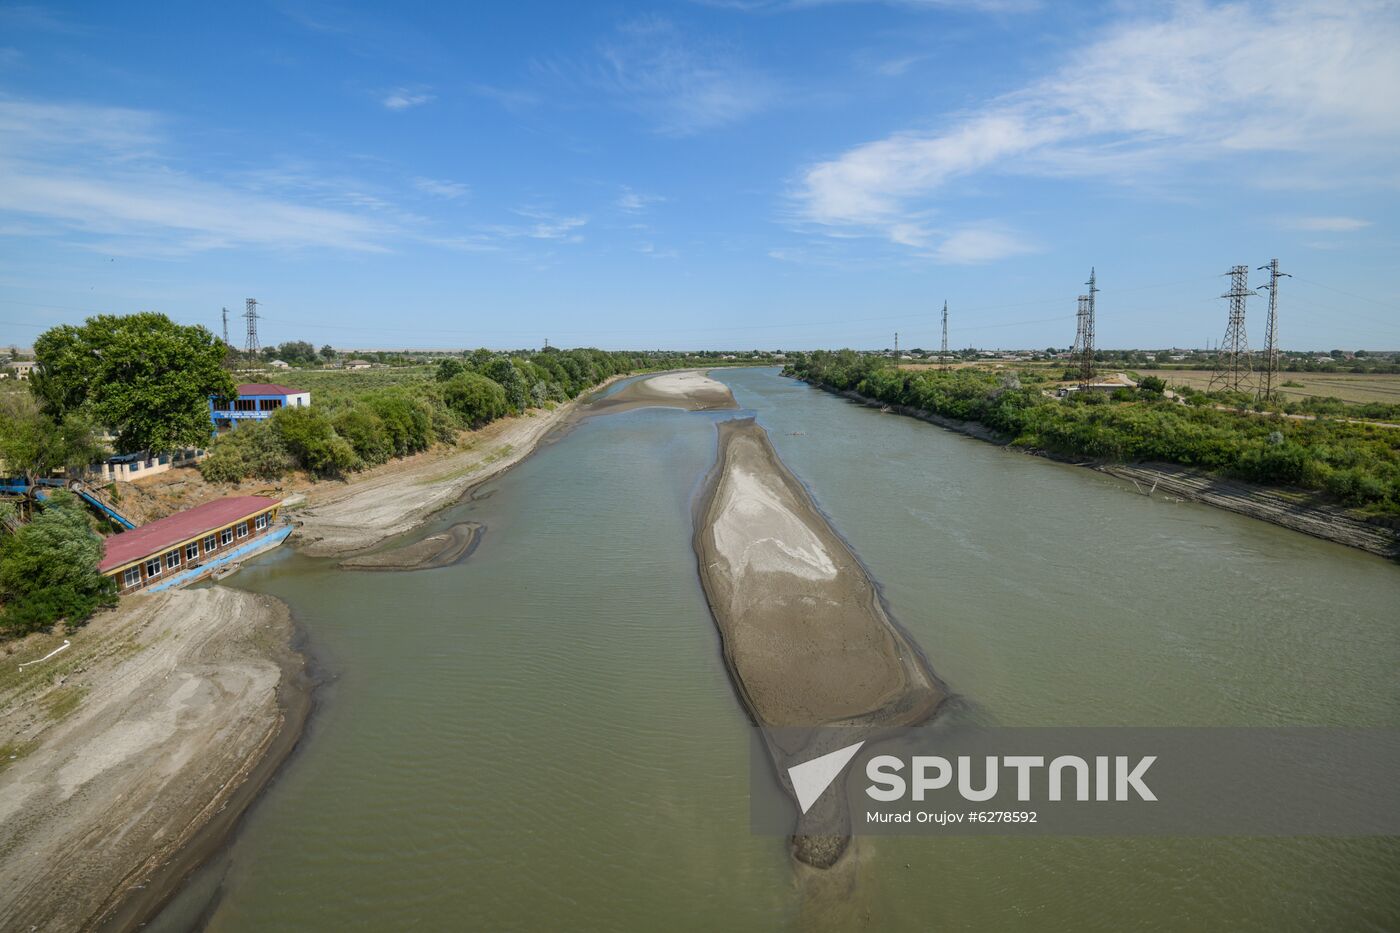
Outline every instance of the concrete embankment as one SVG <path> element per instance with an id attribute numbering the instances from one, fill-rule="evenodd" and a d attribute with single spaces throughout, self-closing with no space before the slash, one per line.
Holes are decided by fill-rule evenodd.
<path id="1" fill-rule="evenodd" d="M 30 664 L 51 651 L 50 636 L 36 636 L 11 646 L 0 676 L 0 929 L 130 929 L 148 918 L 220 840 L 296 742 L 309 707 L 309 688 L 300 654 L 291 648 L 292 624 L 286 607 L 274 598 L 217 587 L 132 597 L 67 636 L 70 646 L 48 660 Z"/>
<path id="2" fill-rule="evenodd" d="M 842 742 L 866 741 L 892 728 L 915 725 L 931 717 L 946 694 L 914 643 L 887 616 L 877 591 L 860 562 L 827 522 L 804 488 L 779 459 L 764 430 L 749 418 L 719 424 L 718 459 L 697 505 L 695 545 L 701 580 L 722 639 L 724 658 L 741 699 L 765 737 L 781 781 L 792 795 L 787 768 L 827 752 L 832 733 L 818 727 L 841 727 Z M 821 869 L 835 864 L 847 847 L 851 827 L 843 792 L 828 792 L 799 820 L 794 835 L 794 856 Z"/>
<path id="3" fill-rule="evenodd" d="M 1346 509 L 1305 490 L 1276 489 L 1215 476 L 1180 465 L 1157 463 L 1116 463 L 1063 457 L 1046 451 L 1017 448 L 1026 453 L 1090 468 L 1136 484 L 1138 492 L 1168 496 L 1207 504 L 1392 559 L 1400 558 L 1400 530 L 1355 516 Z M 851 390 L 839 390 L 821 383 L 808 383 L 854 402 L 922 420 L 959 433 L 1006 446 L 1010 439 L 978 422 L 959 421 L 919 409 L 883 403 Z"/>

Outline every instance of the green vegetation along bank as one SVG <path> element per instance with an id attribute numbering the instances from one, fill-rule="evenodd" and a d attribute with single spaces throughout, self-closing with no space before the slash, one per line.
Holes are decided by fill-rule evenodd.
<path id="1" fill-rule="evenodd" d="M 850 391 L 887 404 L 905 406 L 950 419 L 981 423 L 1015 446 L 1064 456 L 1114 462 L 1155 462 L 1181 465 L 1253 483 L 1317 491 L 1373 521 L 1400 528 L 1400 428 L 1327 419 L 1293 420 L 1168 400 L 1160 382 L 1107 395 L 1089 391 L 1059 398 L 1045 390 L 1054 381 L 1050 374 L 970 369 L 909 371 L 897 369 L 883 358 L 846 351 L 821 351 L 797 357 L 783 372 L 835 391 Z"/>

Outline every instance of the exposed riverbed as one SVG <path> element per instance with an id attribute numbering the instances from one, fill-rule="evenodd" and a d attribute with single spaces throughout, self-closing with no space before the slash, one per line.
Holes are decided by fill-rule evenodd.
<path id="1" fill-rule="evenodd" d="M 1393 840 L 886 838 L 862 843 L 858 868 L 820 911 L 805 904 L 784 841 L 748 831 L 748 721 L 727 675 L 692 553 L 692 505 L 715 456 L 715 422 L 736 414 L 644 408 L 580 422 L 406 540 L 422 539 L 468 521 L 487 529 L 471 559 L 413 573 L 356 573 L 289 551 L 267 556 L 228 582 L 286 599 L 329 677 L 301 748 L 255 808 L 231 848 L 207 867 L 150 929 L 303 930 L 419 928 L 775 930 L 790 927 L 1104 929 L 1143 924 L 1195 928 L 1383 928 L 1400 923 L 1400 844 Z M 910 419 L 881 414 L 764 370 L 713 371 L 758 418 L 777 452 L 881 586 L 887 605 L 959 699 L 944 715 L 1011 725 L 1400 724 L 1399 570 L 1387 561 L 1206 506 L 1146 499 L 1114 479 L 992 447 Z"/>

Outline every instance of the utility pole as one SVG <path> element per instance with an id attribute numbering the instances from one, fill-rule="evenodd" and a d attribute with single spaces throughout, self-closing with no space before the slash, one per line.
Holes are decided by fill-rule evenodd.
<path id="1" fill-rule="evenodd" d="M 947 369 L 948 345 L 948 306 L 945 298 L 942 314 L 942 339 L 940 355 L 940 364 L 943 368 Z"/>
<path id="2" fill-rule="evenodd" d="M 1236 265 L 1227 273 L 1231 278 L 1231 289 L 1221 297 L 1229 300 L 1229 318 L 1225 335 L 1218 349 L 1215 371 L 1207 388 L 1212 391 L 1220 388 L 1243 392 L 1249 392 L 1253 381 L 1251 359 L 1247 339 L 1245 320 L 1247 296 L 1258 294 L 1247 286 L 1248 266 Z"/>
<path id="3" fill-rule="evenodd" d="M 256 322 L 259 317 L 257 310 L 257 299 L 249 298 L 245 301 L 246 309 L 243 316 L 247 323 L 245 351 L 250 365 L 259 351 L 259 346 Z"/>
<path id="4" fill-rule="evenodd" d="M 226 347 L 229 345 L 228 320 L 228 310 L 225 306 L 222 310 L 222 327 L 223 341 Z"/>
<path id="5" fill-rule="evenodd" d="M 1269 285 L 1260 287 L 1269 290 L 1269 306 L 1266 331 L 1265 370 L 1259 397 L 1267 401 L 1272 397 L 1274 390 L 1273 385 L 1278 369 L 1277 318 L 1277 299 L 1279 278 L 1292 276 L 1279 271 L 1279 261 L 1275 257 L 1268 266 L 1257 267 L 1261 270 L 1269 269 L 1271 273 Z"/>

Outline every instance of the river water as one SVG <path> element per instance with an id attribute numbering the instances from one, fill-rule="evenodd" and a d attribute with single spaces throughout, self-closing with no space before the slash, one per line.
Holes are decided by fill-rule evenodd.
<path id="1" fill-rule="evenodd" d="M 713 460 L 717 414 L 651 409 L 585 420 L 408 539 L 465 519 L 487 526 L 481 546 L 459 566 L 411 573 L 351 573 L 285 550 L 241 571 L 230 584 L 279 596 L 291 605 L 328 679 L 302 747 L 250 813 L 233 843 L 195 878 L 149 929 L 272 930 L 781 930 L 811 927 L 881 929 L 1392 929 L 1400 925 L 1400 841 L 1392 839 L 890 838 L 862 842 L 856 888 L 814 912 L 779 839 L 751 834 L 748 822 L 748 726 L 723 667 L 691 552 L 691 501 Z M 958 697 L 949 715 L 999 725 L 1400 725 L 1400 568 L 1378 558 L 1203 506 L 1147 498 L 1112 478 L 998 448 L 913 420 L 857 406 L 764 369 L 718 371 L 881 584 L 890 607 Z"/>

